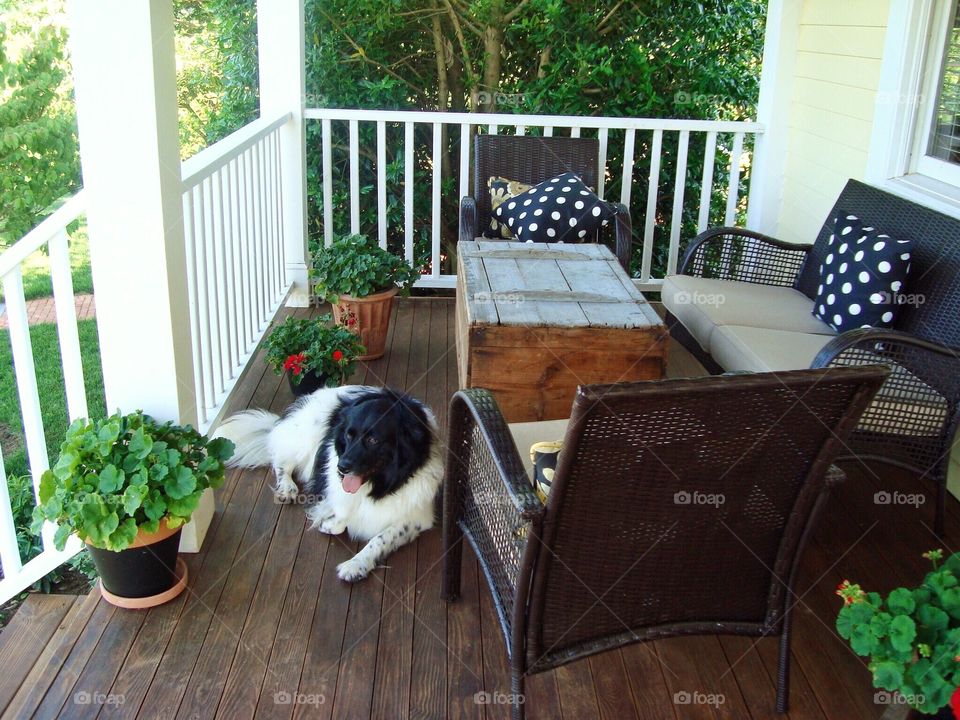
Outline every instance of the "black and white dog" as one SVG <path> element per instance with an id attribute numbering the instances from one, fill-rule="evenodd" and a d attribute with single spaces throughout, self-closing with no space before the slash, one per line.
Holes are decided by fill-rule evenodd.
<path id="1" fill-rule="evenodd" d="M 349 583 L 366 577 L 385 556 L 412 540 L 434 524 L 434 500 L 442 481 L 443 465 L 436 421 L 431 410 L 418 400 L 391 390 L 364 386 L 349 386 L 320 390 L 299 399 L 281 416 L 262 410 L 247 410 L 229 417 L 214 434 L 232 440 L 237 448 L 228 465 L 242 467 L 272 465 L 276 478 L 275 493 L 283 502 L 295 499 L 301 491 L 294 479 L 300 480 L 304 493 L 320 499 L 306 511 L 314 529 L 333 536 L 346 530 L 353 539 L 367 542 L 353 558 L 338 565 L 338 576 Z"/>

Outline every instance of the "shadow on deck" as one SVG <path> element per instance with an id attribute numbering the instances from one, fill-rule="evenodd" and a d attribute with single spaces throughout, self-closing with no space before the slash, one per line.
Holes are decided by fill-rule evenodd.
<path id="1" fill-rule="evenodd" d="M 509 690 L 507 656 L 490 596 L 470 549 L 465 552 L 462 598 L 449 606 L 440 599 L 440 536 L 435 529 L 399 551 L 367 581 L 349 587 L 336 579 L 335 567 L 357 550 L 355 542 L 305 531 L 303 507 L 275 504 L 266 470 L 231 472 L 217 496 L 217 512 L 201 553 L 188 556 L 190 589 L 170 604 L 147 611 L 119 611 L 92 593 L 85 597 L 32 595 L 0 637 L 0 704 L 5 717 L 284 718 L 508 718 L 502 695 Z M 877 491 L 930 492 L 908 476 L 880 468 L 848 468 L 849 477 L 832 502 L 804 559 L 795 614 L 790 716 L 776 716 L 773 710 L 777 640 L 706 636 L 664 640 L 609 652 L 530 679 L 526 704 L 529 718 L 791 718 L 798 719 L 880 718 L 886 706 L 877 703 L 865 664 L 835 634 L 833 624 L 839 601 L 832 593 L 844 577 L 879 591 L 919 580 L 926 567 L 919 554 L 939 545 L 932 531 L 932 508 L 874 504 Z M 452 300 L 420 299 L 397 303 L 387 356 L 360 368 L 353 382 L 401 387 L 429 402 L 445 426 L 447 400 L 457 387 Z M 256 358 L 231 404 L 282 410 L 292 399 L 287 386 Z M 950 499 L 946 543 L 960 544 L 960 506 Z M 690 373 L 690 359 L 671 347 L 671 374 Z"/>

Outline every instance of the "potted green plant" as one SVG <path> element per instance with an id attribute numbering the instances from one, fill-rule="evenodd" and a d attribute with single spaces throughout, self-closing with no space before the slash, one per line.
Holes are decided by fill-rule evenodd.
<path id="1" fill-rule="evenodd" d="M 349 235 L 333 242 L 329 247 L 321 247 L 314 254 L 312 260 L 312 281 L 318 297 L 332 305 L 335 322 L 359 335 L 367 353 L 358 359 L 366 360 L 380 357 L 384 354 L 393 298 L 399 292 L 408 293 L 410 287 L 420 274 L 419 270 L 408 265 L 405 260 L 378 246 L 373 240 L 361 235 Z"/>
<path id="2" fill-rule="evenodd" d="M 878 693 L 881 699 L 910 709 L 911 717 L 960 718 L 960 563 L 960 553 L 954 554 L 941 564 L 943 550 L 935 550 L 923 554 L 934 566 L 917 588 L 898 587 L 884 597 L 875 592 L 866 592 L 846 579 L 836 591 L 844 602 L 836 622 L 838 632 L 858 655 L 868 657 L 874 686 L 884 692 Z"/>
<path id="3" fill-rule="evenodd" d="M 266 360 L 277 374 L 285 373 L 292 392 L 298 396 L 308 394 L 322 387 L 335 387 L 343 384 L 353 370 L 356 361 L 364 351 L 358 336 L 345 327 L 334 324 L 331 316 L 327 314 L 316 319 L 288 318 L 273 329 L 265 341 Z"/>
<path id="4" fill-rule="evenodd" d="M 56 465 L 43 474 L 39 489 L 39 503 L 34 512 L 32 530 L 39 534 L 45 521 L 57 523 L 54 545 L 62 551 L 70 535 L 76 535 L 86 544 L 101 577 L 101 592 L 106 600 L 124 607 L 150 607 L 172 599 L 186 587 L 186 565 L 177 558 L 181 528 L 190 519 L 206 489 L 220 487 L 224 478 L 224 461 L 233 454 L 233 443 L 225 439 L 208 439 L 190 427 L 158 422 L 141 412 L 124 415 L 118 413 L 101 420 L 76 420 L 68 430 Z"/>

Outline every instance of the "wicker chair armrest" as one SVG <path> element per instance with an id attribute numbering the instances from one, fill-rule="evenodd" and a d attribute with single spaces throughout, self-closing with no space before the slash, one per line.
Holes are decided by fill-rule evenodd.
<path id="1" fill-rule="evenodd" d="M 881 363 L 891 366 L 893 370 L 878 394 L 878 398 L 887 397 L 896 405 L 910 408 L 911 399 L 928 403 L 932 401 L 945 403 L 943 423 L 956 422 L 960 397 L 960 351 L 904 332 L 881 328 L 861 328 L 842 333 L 831 340 L 814 358 L 811 367 L 817 368 Z M 943 398 L 939 402 L 933 394 Z M 887 414 L 897 412 L 889 409 Z"/>
<path id="2" fill-rule="evenodd" d="M 691 241 L 680 264 L 678 273 L 707 278 L 730 280 L 766 285 L 793 286 L 812 246 L 792 244 L 742 228 L 732 227 L 720 227 L 706 230 Z"/>
<path id="3" fill-rule="evenodd" d="M 888 353 L 898 346 L 936 355 L 956 363 L 957 369 L 960 370 L 960 352 L 946 346 L 923 339 L 911 334 L 886 328 L 859 328 L 839 334 L 823 347 L 813 361 L 812 367 L 819 368 L 837 364 L 844 354 L 854 348 L 867 348 L 874 349 L 878 346 L 882 346 L 883 351 Z"/>
<path id="4" fill-rule="evenodd" d="M 621 265 L 629 275 L 630 272 L 630 264 L 632 252 L 632 224 L 629 209 L 622 203 L 609 203 L 614 211 L 615 231 L 615 254 Z"/>
<path id="5" fill-rule="evenodd" d="M 835 465 L 831 465 L 827 471 L 825 481 L 828 488 L 834 488 L 846 481 L 846 473 Z"/>
<path id="6" fill-rule="evenodd" d="M 469 492 L 469 465 L 479 460 L 489 463 L 500 479 L 496 486 L 518 515 L 526 521 L 542 516 L 543 505 L 533 490 L 530 479 L 525 470 L 506 423 L 491 393 L 481 387 L 458 391 L 450 402 L 450 417 L 451 429 L 448 461 L 446 470 L 445 491 Z M 495 501 L 493 497 L 483 501 Z"/>
<path id="7" fill-rule="evenodd" d="M 477 204 L 475 199 L 470 196 L 464 196 L 461 200 L 460 204 L 459 241 L 474 241 L 478 235 L 477 228 Z"/>

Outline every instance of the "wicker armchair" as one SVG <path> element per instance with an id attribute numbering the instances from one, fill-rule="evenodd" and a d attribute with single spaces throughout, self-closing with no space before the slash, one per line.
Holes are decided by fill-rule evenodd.
<path id="1" fill-rule="evenodd" d="M 684 634 L 732 634 L 780 637 L 777 710 L 787 708 L 790 622 L 797 562 L 831 486 L 843 476 L 830 465 L 888 371 L 882 366 L 743 375 L 582 387 L 578 390 L 548 500 L 544 506 L 533 491 L 509 431 L 492 396 L 482 388 L 458 392 L 451 401 L 448 461 L 443 494 L 444 597 L 451 601 L 459 595 L 463 535 L 470 542 L 486 575 L 506 641 L 515 698 L 523 694 L 525 676 L 630 643 Z M 514 703 L 514 718 L 523 717 L 523 703 Z"/>
<path id="2" fill-rule="evenodd" d="M 841 194 L 812 246 L 790 244 L 740 228 L 717 228 L 706 231 L 691 242 L 679 269 L 680 274 L 760 284 L 790 286 L 814 299 L 819 281 L 819 269 L 827 252 L 827 243 L 838 210 L 852 213 L 894 238 L 912 240 L 911 271 L 904 290 L 924 302 L 900 306 L 893 329 L 858 329 L 841 334 L 824 347 L 812 362 L 812 368 L 882 362 L 894 370 L 865 414 L 840 460 L 861 459 L 878 460 L 908 469 L 934 481 L 937 495 L 934 526 L 936 534 L 943 535 L 947 475 L 951 450 L 960 429 L 960 220 L 934 211 L 851 179 Z M 668 318 L 672 334 L 701 359 L 711 372 L 722 371 L 677 324 Z"/>
<path id="3" fill-rule="evenodd" d="M 462 197 L 460 208 L 459 239 L 472 241 L 479 237 L 483 229 L 489 227 L 492 211 L 487 183 L 490 177 L 501 176 L 527 184 L 535 184 L 562 172 L 575 172 L 590 187 L 597 189 L 599 145 L 597 139 L 558 137 L 479 135 L 475 139 L 475 167 L 473 196 Z M 612 203 L 615 213 L 613 233 L 615 254 L 622 265 L 628 272 L 632 246 L 632 228 L 628 209 L 622 203 Z M 598 243 L 603 238 L 597 237 L 592 240 Z"/>

